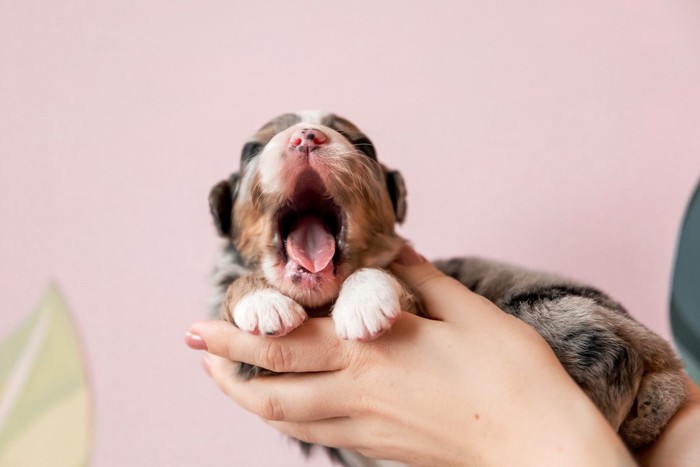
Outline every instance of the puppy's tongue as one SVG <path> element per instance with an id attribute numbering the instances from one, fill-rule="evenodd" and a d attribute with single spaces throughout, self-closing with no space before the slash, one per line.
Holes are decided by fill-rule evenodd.
<path id="1" fill-rule="evenodd" d="M 286 246 L 289 257 L 297 264 L 309 271 L 313 273 L 319 272 L 326 268 L 334 256 L 335 250 L 335 241 L 333 235 L 330 234 L 319 217 L 312 215 L 306 215 L 299 220 L 293 228 L 287 239 Z"/>

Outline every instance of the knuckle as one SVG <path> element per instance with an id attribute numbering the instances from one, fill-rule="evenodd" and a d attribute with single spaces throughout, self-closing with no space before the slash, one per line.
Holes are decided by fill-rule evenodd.
<path id="1" fill-rule="evenodd" d="M 261 361 L 266 368 L 277 372 L 288 371 L 292 371 L 291 364 L 291 351 L 277 339 L 269 339 L 267 343 L 262 350 Z"/>
<path id="2" fill-rule="evenodd" d="M 261 400 L 258 413 L 263 419 L 271 421 L 281 421 L 285 420 L 284 409 L 279 399 L 273 394 L 266 394 Z"/>

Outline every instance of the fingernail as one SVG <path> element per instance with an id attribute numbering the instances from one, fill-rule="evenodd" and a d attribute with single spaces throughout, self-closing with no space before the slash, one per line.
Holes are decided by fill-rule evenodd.
<path id="1" fill-rule="evenodd" d="M 398 256 L 395 260 L 396 263 L 406 266 L 410 266 L 422 264 L 428 261 L 424 257 L 420 255 L 409 245 L 405 245 L 400 252 Z"/>
<path id="2" fill-rule="evenodd" d="M 205 341 L 199 335 L 188 332 L 185 335 L 185 342 L 187 346 L 193 349 L 198 350 L 208 350 L 208 347 Z"/>

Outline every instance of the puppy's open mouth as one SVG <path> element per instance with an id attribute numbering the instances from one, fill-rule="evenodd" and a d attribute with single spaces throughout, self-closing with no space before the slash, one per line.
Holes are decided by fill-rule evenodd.
<path id="1" fill-rule="evenodd" d="M 318 174 L 312 170 L 299 175 L 294 192 L 288 203 L 277 214 L 278 232 L 282 240 L 280 254 L 286 262 L 296 267 L 297 271 L 314 274 L 333 270 L 338 257 L 340 238 L 343 225 L 342 210 L 327 193 L 323 182 Z"/>

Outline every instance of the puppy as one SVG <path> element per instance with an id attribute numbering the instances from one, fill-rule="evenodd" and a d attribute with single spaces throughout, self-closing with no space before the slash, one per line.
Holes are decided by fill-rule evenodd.
<path id="1" fill-rule="evenodd" d="M 242 148 L 240 170 L 212 188 L 209 200 L 216 227 L 227 241 L 214 275 L 217 290 L 216 307 L 218 313 L 249 333 L 281 336 L 300 326 L 307 317 L 331 315 L 339 338 L 361 340 L 375 339 L 389 328 L 402 310 L 423 314 L 418 299 L 385 269 L 407 242 L 394 231 L 395 224 L 403 221 L 406 211 L 406 190 L 400 174 L 379 164 L 373 144 L 355 125 L 337 115 L 319 112 L 286 113 L 263 126 Z M 559 277 L 474 258 L 459 258 L 435 262 L 439 269 L 535 328 L 551 347 L 569 374 L 584 390 L 631 449 L 653 442 L 687 396 L 682 365 L 666 342 L 633 319 L 621 306 L 600 291 Z M 242 364 L 242 372 L 249 377 L 260 374 L 263 370 Z"/>
<path id="2" fill-rule="evenodd" d="M 342 338 L 356 340 L 373 339 L 389 328 L 401 311 L 415 308 L 403 286 L 383 268 L 389 264 L 406 242 L 394 232 L 394 224 L 403 220 L 405 209 L 405 192 L 400 174 L 387 169 L 377 162 L 373 144 L 354 125 L 336 115 L 307 112 L 302 114 L 286 114 L 264 125 L 245 146 L 242 154 L 240 171 L 213 188 L 210 198 L 211 207 L 220 233 L 230 239 L 219 282 L 222 289 L 227 288 L 224 303 L 225 316 L 243 330 L 280 337 L 296 328 L 310 315 L 328 315 L 331 304 L 337 333 Z"/>

